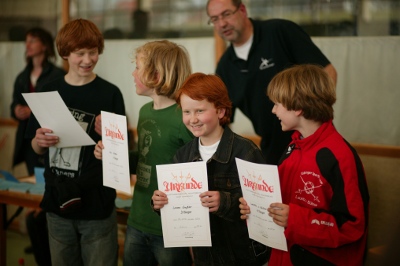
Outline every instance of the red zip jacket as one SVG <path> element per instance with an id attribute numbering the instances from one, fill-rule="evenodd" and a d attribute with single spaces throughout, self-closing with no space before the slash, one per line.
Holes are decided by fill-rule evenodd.
<path id="1" fill-rule="evenodd" d="M 292 141 L 280 161 L 279 170 L 283 203 L 290 206 L 288 222 L 285 232 L 288 245 L 288 252 L 273 249 L 268 265 L 362 265 L 366 247 L 369 206 L 369 196 L 363 166 L 355 150 L 336 130 L 330 120 L 322 125 L 315 133 L 307 138 L 301 139 L 301 134 L 296 131 L 292 136 Z"/>

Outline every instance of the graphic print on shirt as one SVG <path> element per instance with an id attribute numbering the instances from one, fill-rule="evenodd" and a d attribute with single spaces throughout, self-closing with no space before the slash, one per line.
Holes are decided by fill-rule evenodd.
<path id="1" fill-rule="evenodd" d="M 82 146 L 78 147 L 71 147 L 63 148 L 49 147 L 49 156 L 50 168 L 53 170 L 55 174 L 73 178 L 78 174 L 82 162 L 81 151 L 83 152 L 86 146 Z M 92 126 L 95 120 L 95 115 L 88 113 L 75 109 L 70 109 L 71 113 L 80 125 L 87 133 Z"/>
<path id="2" fill-rule="evenodd" d="M 272 62 L 270 62 L 274 59 L 270 58 L 272 59 L 267 59 L 261 58 L 261 63 L 259 67 L 260 70 L 263 70 L 274 66 L 275 64 Z"/>
<path id="3" fill-rule="evenodd" d="M 153 138 L 158 138 L 161 136 L 161 132 L 157 126 L 155 120 L 145 120 L 140 126 L 140 131 L 138 135 L 138 142 L 139 158 L 137 168 L 137 181 L 136 185 L 138 185 L 146 188 L 149 187 L 152 168 L 152 165 L 147 163 L 147 159 L 151 152 L 152 152 L 152 148 Z"/>
<path id="4" fill-rule="evenodd" d="M 311 171 L 304 171 L 300 173 L 300 177 L 301 181 L 297 183 L 304 185 L 302 187 L 297 189 L 297 191 L 295 191 L 295 197 L 296 199 L 305 203 L 312 207 L 317 207 L 320 202 L 317 191 L 319 189 L 323 186 L 323 182 L 319 174 L 316 173 Z"/>

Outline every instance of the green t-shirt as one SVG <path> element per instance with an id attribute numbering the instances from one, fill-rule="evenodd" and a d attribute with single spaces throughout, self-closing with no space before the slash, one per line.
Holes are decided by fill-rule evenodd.
<path id="1" fill-rule="evenodd" d="M 156 165 L 173 163 L 173 158 L 178 148 L 190 141 L 194 137 L 182 122 L 182 112 L 176 103 L 172 106 L 159 110 L 153 110 L 153 101 L 144 105 L 139 112 L 139 117 L 137 129 L 138 135 L 138 149 L 137 154 L 138 158 L 138 162 L 136 170 L 137 177 L 137 181 L 135 185 L 132 203 L 127 224 L 139 230 L 144 232 L 162 236 L 161 220 L 159 215 L 152 210 L 150 203 L 154 190 L 158 190 L 156 169 Z"/>

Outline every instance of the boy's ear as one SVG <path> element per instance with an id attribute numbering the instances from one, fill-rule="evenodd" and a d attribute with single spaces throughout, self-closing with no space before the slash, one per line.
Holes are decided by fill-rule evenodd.
<path id="1" fill-rule="evenodd" d="M 303 112 L 302 110 L 296 110 L 294 111 L 296 116 L 301 116 Z"/>
<path id="2" fill-rule="evenodd" d="M 217 110 L 218 118 L 221 119 L 225 116 L 226 109 L 225 108 L 221 108 Z"/>

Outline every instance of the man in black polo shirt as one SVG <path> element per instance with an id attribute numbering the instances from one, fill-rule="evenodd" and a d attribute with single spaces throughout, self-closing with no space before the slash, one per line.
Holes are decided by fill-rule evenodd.
<path id="1" fill-rule="evenodd" d="M 280 122 L 276 116 L 271 112 L 273 104 L 266 95 L 266 89 L 273 76 L 286 68 L 296 64 L 315 64 L 323 66 L 336 83 L 336 70 L 307 34 L 296 24 L 290 21 L 279 19 L 274 19 L 263 21 L 259 21 L 248 18 L 245 5 L 239 0 L 209 0 L 207 4 L 207 13 L 209 17 L 209 21 L 224 40 L 231 42 L 230 46 L 222 56 L 217 66 L 216 73 L 220 76 L 227 86 L 230 98 L 233 103 L 233 109 L 238 108 L 250 119 L 257 135 L 261 136 L 261 149 L 268 164 L 278 164 L 279 159 L 290 140 L 291 132 L 282 132 Z"/>

